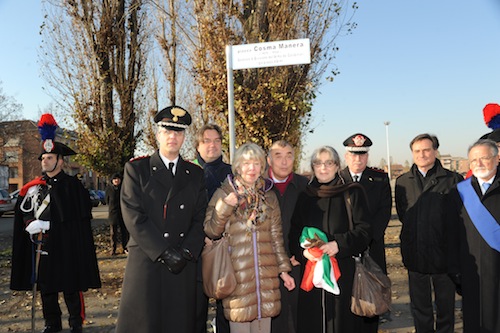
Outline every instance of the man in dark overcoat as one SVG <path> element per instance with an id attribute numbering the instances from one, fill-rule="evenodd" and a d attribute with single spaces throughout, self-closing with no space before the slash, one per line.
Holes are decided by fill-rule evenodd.
<path id="1" fill-rule="evenodd" d="M 33 277 L 37 276 L 36 282 L 41 294 L 43 316 L 46 323 L 42 333 L 60 332 L 62 328 L 61 311 L 58 299 L 58 293 L 62 291 L 69 315 L 69 324 L 72 333 L 82 332 L 84 313 L 83 292 L 91 288 L 100 288 L 101 284 L 91 226 L 91 206 L 89 194 L 77 178 L 63 172 L 64 156 L 77 154 L 63 143 L 53 141 L 57 125 L 51 114 L 43 114 L 39 126 L 44 142 L 40 158 L 43 176 L 28 183 L 22 188 L 16 205 L 13 232 L 12 266 L 10 287 L 14 290 L 33 290 Z M 34 268 L 37 255 L 36 251 L 40 245 L 38 271 Z M 44 136 L 46 126 L 53 129 L 54 133 Z"/>
<path id="2" fill-rule="evenodd" d="M 128 246 L 129 254 L 124 279 L 116 332 L 150 333 L 173 332 L 191 333 L 195 331 L 196 295 L 196 262 L 204 244 L 203 222 L 207 201 L 203 171 L 199 166 L 183 160 L 179 153 L 185 138 L 185 129 L 191 124 L 191 117 L 187 111 L 177 106 L 171 106 L 160 111 L 154 118 L 157 128 L 156 138 L 160 149 L 151 156 L 132 160 L 125 165 L 125 169 L 121 195 L 122 211 L 126 227 L 130 234 Z"/>
<path id="3" fill-rule="evenodd" d="M 454 333 L 455 285 L 447 273 L 448 267 L 447 242 L 447 202 L 450 190 L 459 182 L 463 180 L 462 176 L 455 172 L 445 169 L 437 158 L 439 143 L 437 137 L 427 134 L 419 134 L 411 141 L 410 146 L 412 152 L 414 163 L 410 170 L 396 179 L 395 200 L 397 212 L 402 225 L 400 237 L 402 260 L 408 271 L 410 299 L 410 305 L 417 333 L 425 332 L 448 333 Z M 436 320 L 434 316 L 434 308 L 432 300 L 432 290 L 434 294 L 436 310 Z"/>
<path id="4" fill-rule="evenodd" d="M 497 145 L 491 140 L 479 140 L 469 148 L 468 156 L 473 176 L 459 184 L 451 191 L 450 210 L 453 214 L 449 217 L 449 263 L 449 272 L 462 291 L 463 333 L 485 333 L 500 332 L 500 176 Z"/>
<path id="5" fill-rule="evenodd" d="M 372 140 L 365 135 L 360 133 L 356 133 L 348 137 L 343 143 L 346 149 L 345 160 L 347 165 L 340 173 L 346 183 L 357 182 L 362 185 L 367 195 L 370 213 L 369 220 L 372 231 L 372 238 L 369 245 L 369 254 L 387 275 L 384 235 L 391 216 L 392 202 L 392 194 L 388 175 L 383 170 L 370 167 L 367 166 L 369 155 L 369 150 L 372 145 Z M 364 323 L 363 332 L 372 332 L 376 333 L 378 330 L 379 316 L 364 319 Z"/>
<path id="6" fill-rule="evenodd" d="M 284 244 L 292 265 L 292 271 L 288 273 L 293 277 L 296 282 L 301 281 L 300 270 L 300 263 L 291 254 L 289 246 L 289 234 L 291 226 L 291 220 L 297 199 L 300 193 L 305 190 L 309 179 L 294 172 L 295 151 L 290 143 L 284 140 L 280 140 L 273 143 L 269 149 L 267 160 L 269 166 L 268 175 L 273 182 L 273 186 L 272 190 L 276 193 L 280 206 Z M 271 333 L 295 333 L 297 329 L 298 287 L 290 291 L 284 286 L 284 282 L 280 279 L 281 306 L 281 314 L 271 319 Z"/>
<path id="7" fill-rule="evenodd" d="M 119 237 L 120 234 L 121 245 L 124 253 L 127 253 L 127 244 L 129 235 L 124 223 L 122 214 L 120 201 L 121 183 L 121 176 L 119 173 L 115 173 L 112 177 L 110 185 L 106 188 L 105 197 L 106 203 L 108 206 L 108 220 L 110 227 L 110 240 L 112 248 L 111 254 L 116 256 Z"/>
<path id="8" fill-rule="evenodd" d="M 207 193 L 209 202 L 215 192 L 221 185 L 228 175 L 232 174 L 231 165 L 224 162 L 222 154 L 222 130 L 217 124 L 206 124 L 198 130 L 197 136 L 196 159 L 192 161 L 203 168 Z M 197 293 L 196 333 L 206 333 L 208 316 L 208 306 L 209 300 L 203 291 L 202 270 L 202 263 L 200 259 L 198 262 Z M 229 333 L 229 321 L 225 318 L 223 309 L 222 300 L 216 300 L 216 315 L 215 320 L 216 328 L 218 333 Z M 210 242 L 208 236 L 204 241 Z"/>
<path id="9" fill-rule="evenodd" d="M 343 144 L 346 148 L 345 160 L 347 165 L 341 172 L 341 175 L 344 179 L 346 183 L 359 182 L 364 188 L 367 195 L 370 209 L 370 222 L 373 235 L 369 245 L 370 255 L 387 275 L 384 235 L 391 216 L 392 200 L 392 195 L 388 175 L 383 170 L 367 166 L 369 155 L 369 149 L 373 143 L 365 134 L 357 133 L 348 137 Z"/>

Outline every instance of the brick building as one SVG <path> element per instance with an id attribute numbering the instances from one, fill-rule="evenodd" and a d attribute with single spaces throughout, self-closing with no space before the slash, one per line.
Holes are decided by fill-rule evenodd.
<path id="1" fill-rule="evenodd" d="M 37 177 L 40 176 L 40 162 L 38 158 L 41 152 L 41 141 L 36 122 L 29 120 L 14 121 L 0 122 L 0 165 L 4 165 L 8 166 L 9 172 L 9 186 L 7 190 L 11 192 L 21 188 L 24 184 Z M 83 183 L 87 188 L 97 188 L 93 185 L 97 183 L 96 176 L 75 161 L 71 156 L 65 167 L 65 172 L 71 175 L 80 175 Z M 70 147 L 75 147 L 75 137 L 59 128 L 56 131 L 56 141 L 64 143 Z"/>

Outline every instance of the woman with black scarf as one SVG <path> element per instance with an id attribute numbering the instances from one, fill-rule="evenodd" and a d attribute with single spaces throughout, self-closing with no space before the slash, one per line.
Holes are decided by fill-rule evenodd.
<path id="1" fill-rule="evenodd" d="M 311 167 L 313 171 L 313 176 L 305 191 L 299 196 L 292 219 L 290 235 L 290 250 L 301 263 L 303 273 L 308 259 L 313 259 L 309 251 L 302 248 L 299 242 L 304 227 L 315 228 L 319 229 L 326 234 L 327 242 L 319 247 L 323 254 L 336 258 L 341 275 L 337 281 L 340 292 L 339 296 L 318 287 L 308 291 L 301 289 L 299 293 L 298 316 L 298 333 L 332 333 L 359 332 L 362 328 L 363 319 L 351 313 L 350 309 L 352 288 L 355 266 L 353 256 L 357 256 L 367 248 L 371 235 L 370 225 L 367 220 L 368 216 L 368 207 L 363 188 L 357 183 L 345 184 L 339 174 L 340 166 L 340 159 L 336 150 L 328 146 L 323 146 L 314 151 L 311 158 Z M 350 228 L 347 210 L 349 206 L 352 210 L 353 229 Z"/>

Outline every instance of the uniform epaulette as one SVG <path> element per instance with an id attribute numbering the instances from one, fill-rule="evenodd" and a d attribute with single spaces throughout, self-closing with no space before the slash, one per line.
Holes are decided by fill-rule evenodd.
<path id="1" fill-rule="evenodd" d="M 150 155 L 144 155 L 142 156 L 134 157 L 129 160 L 131 162 L 138 160 L 144 159 L 150 157 Z"/>
<path id="2" fill-rule="evenodd" d="M 37 178 L 36 178 L 29 182 L 24 185 L 21 189 L 19 193 L 19 195 L 24 197 L 30 188 L 37 185 L 46 185 L 46 181 L 41 176 Z"/>
<path id="3" fill-rule="evenodd" d="M 367 167 L 370 169 L 376 172 L 382 173 L 386 174 L 387 172 L 384 170 L 380 168 L 372 167 Z"/>

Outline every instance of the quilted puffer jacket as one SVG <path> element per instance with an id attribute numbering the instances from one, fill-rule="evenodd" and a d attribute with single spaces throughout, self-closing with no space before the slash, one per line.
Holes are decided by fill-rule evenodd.
<path id="1" fill-rule="evenodd" d="M 214 194 L 207 208 L 204 229 L 208 237 L 215 239 L 220 237 L 225 230 L 225 226 L 228 222 L 228 236 L 232 261 L 236 276 L 237 286 L 231 295 L 223 300 L 224 314 L 229 321 L 238 322 L 248 322 L 258 319 L 277 316 L 280 312 L 281 308 L 279 285 L 279 273 L 291 271 L 290 262 L 284 248 L 281 220 L 280 209 L 275 193 L 268 188 L 264 196 L 263 219 L 253 228 L 248 228 L 245 220 L 235 212 L 235 207 L 226 204 L 223 199 L 233 190 L 227 179 Z"/>

